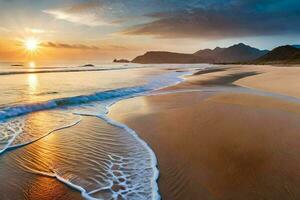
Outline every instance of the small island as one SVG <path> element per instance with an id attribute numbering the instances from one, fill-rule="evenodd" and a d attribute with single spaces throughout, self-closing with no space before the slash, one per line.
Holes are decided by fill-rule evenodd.
<path id="1" fill-rule="evenodd" d="M 21 67 L 25 65 L 21 64 L 11 64 L 11 66 L 16 66 Z"/>
<path id="2" fill-rule="evenodd" d="M 121 59 L 117 60 L 119 59 L 114 59 L 113 62 L 116 63 L 130 63 L 130 61 L 126 59 Z"/>

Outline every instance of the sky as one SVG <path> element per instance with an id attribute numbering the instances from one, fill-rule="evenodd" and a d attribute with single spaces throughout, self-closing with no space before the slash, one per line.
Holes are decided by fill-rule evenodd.
<path id="1" fill-rule="evenodd" d="M 152 50 L 192 53 L 198 50 L 207 48 L 224 47 L 242 42 L 261 49 L 271 49 L 277 46 L 288 44 L 300 44 L 300 31 L 300 0 L 63 0 L 42 0 L 0 0 L 0 61 L 35 59 L 40 60 L 95 60 L 110 61 L 115 58 L 126 58 L 131 59 L 140 54 Z M 30 38 L 34 38 L 39 41 L 39 48 L 34 54 L 25 50 L 23 42 Z"/>

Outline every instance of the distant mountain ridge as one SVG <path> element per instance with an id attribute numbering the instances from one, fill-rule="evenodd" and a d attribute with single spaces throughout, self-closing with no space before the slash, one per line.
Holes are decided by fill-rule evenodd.
<path id="1" fill-rule="evenodd" d="M 254 61 L 255 64 L 300 64 L 300 48 L 295 47 L 295 45 L 284 45 L 286 46 L 281 46 L 274 49 L 265 55 L 261 57 Z"/>
<path id="2" fill-rule="evenodd" d="M 197 51 L 197 52 L 193 54 L 196 55 L 204 59 L 214 63 L 231 63 L 244 62 L 248 62 L 258 58 L 264 55 L 269 52 L 266 50 L 260 50 L 244 44 L 243 43 L 239 43 L 239 44 L 234 45 L 227 48 L 220 48 L 218 47 L 213 50 L 208 49 Z"/>
<path id="3" fill-rule="evenodd" d="M 266 50 L 262 50 L 246 45 L 242 43 L 238 43 L 240 44 L 233 45 L 227 48 L 223 48 L 217 47 L 214 49 L 206 49 L 200 50 L 192 54 L 176 53 L 172 52 L 158 51 L 150 51 L 142 55 L 135 58 L 130 62 L 136 63 L 151 64 L 158 63 L 176 63 L 180 64 L 185 63 L 208 63 L 231 64 L 300 64 L 300 45 L 289 45 L 281 46 L 276 48 L 271 51 Z"/>
<path id="4" fill-rule="evenodd" d="M 148 52 L 143 55 L 137 57 L 130 62 L 137 63 L 141 63 L 145 64 L 154 63 L 160 64 L 158 63 L 242 63 L 251 61 L 256 59 L 264 55 L 269 51 L 265 50 L 260 50 L 244 44 L 240 43 L 227 48 L 223 48 L 217 47 L 214 49 L 208 49 L 200 50 L 192 54 L 176 53 L 172 52 L 158 51 L 152 51 Z"/>

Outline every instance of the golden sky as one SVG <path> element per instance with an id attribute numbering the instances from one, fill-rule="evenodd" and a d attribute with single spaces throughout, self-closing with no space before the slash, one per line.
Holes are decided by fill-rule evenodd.
<path id="1" fill-rule="evenodd" d="M 49 1 L 31 0 L 0 0 L 0 61 L 48 60 L 93 60 L 110 61 L 115 58 L 126 58 L 131 59 L 140 54 L 152 50 L 192 53 L 201 49 L 208 48 L 223 47 L 242 42 L 261 49 L 268 49 L 285 44 L 296 44 L 300 43 L 298 36 L 300 29 L 297 23 L 300 19 L 299 13 L 300 7 L 298 0 L 274 1 L 215 0 L 189 0 L 185 1 L 177 0 L 142 0 L 138 1 L 126 0 L 53 0 Z M 24 41 L 34 37 L 39 43 L 35 52 L 29 52 L 24 46 Z"/>

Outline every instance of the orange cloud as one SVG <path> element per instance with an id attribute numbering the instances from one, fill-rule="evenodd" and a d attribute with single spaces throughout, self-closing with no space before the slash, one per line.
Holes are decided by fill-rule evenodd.
<path id="1" fill-rule="evenodd" d="M 95 46 L 90 46 L 82 44 L 73 44 L 61 43 L 49 42 L 45 42 L 47 43 L 42 43 L 41 46 L 46 47 L 54 48 L 58 48 L 75 49 L 80 49 L 85 50 L 83 49 L 90 50 L 99 50 L 99 47 Z"/>

